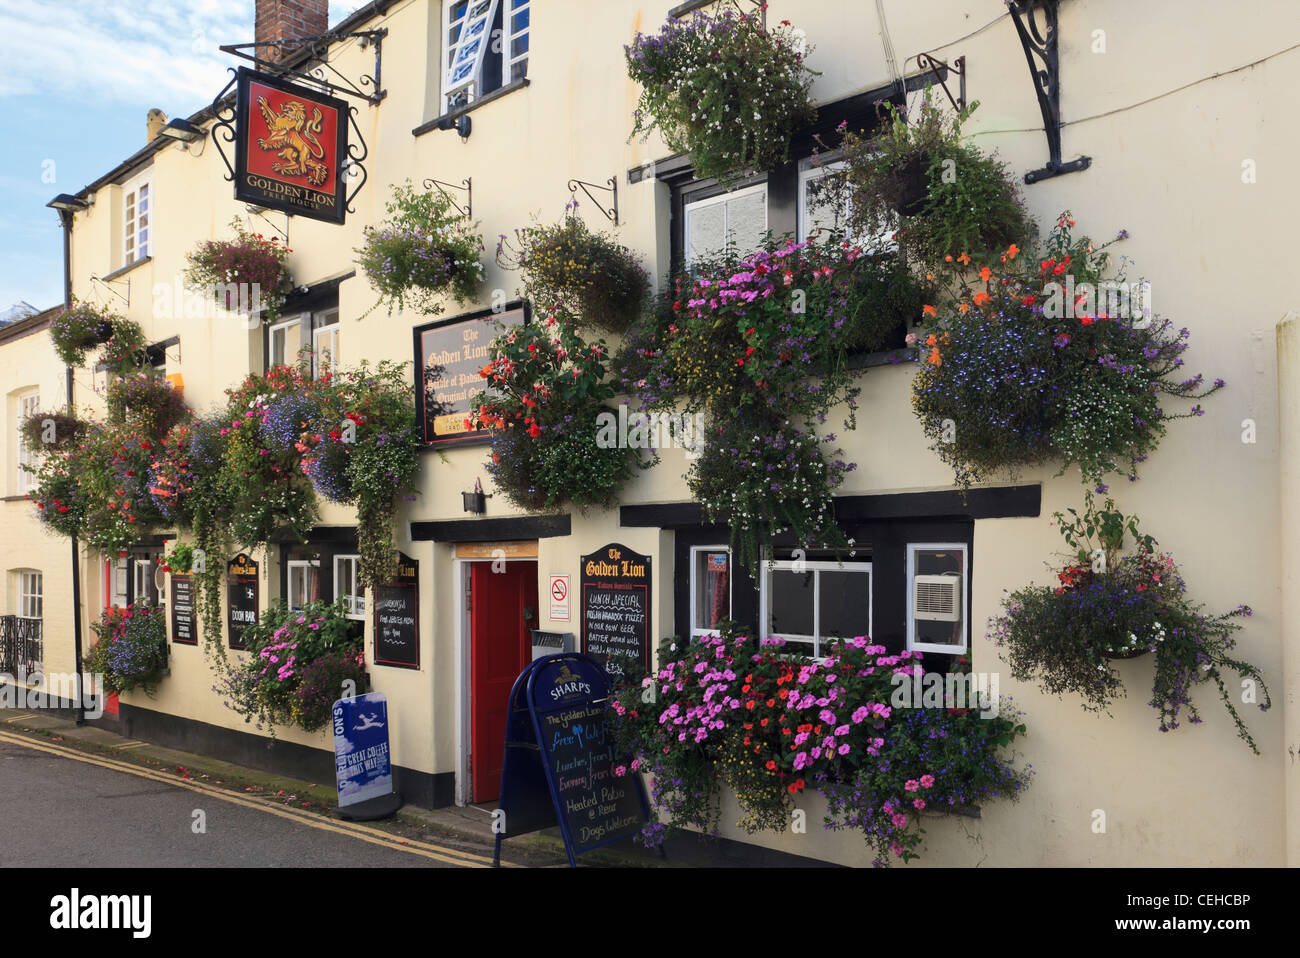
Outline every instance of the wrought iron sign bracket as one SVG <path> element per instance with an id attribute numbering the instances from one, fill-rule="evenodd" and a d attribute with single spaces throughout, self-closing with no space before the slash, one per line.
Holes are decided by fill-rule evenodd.
<path id="1" fill-rule="evenodd" d="M 1067 162 L 1061 160 L 1060 70 L 1058 42 L 1058 0 L 1006 0 L 1029 66 L 1041 112 L 1049 149 L 1049 159 L 1043 168 L 1026 173 L 1023 180 L 1029 184 L 1071 172 L 1087 169 L 1091 163 L 1091 157 L 1084 155 Z M 1041 11 L 1044 21 L 1040 27 L 1037 15 Z"/>
<path id="2" fill-rule="evenodd" d="M 574 194 L 576 202 L 576 193 L 579 187 L 597 207 L 615 226 L 619 226 L 618 205 L 617 176 L 611 176 L 604 185 L 573 179 L 568 182 L 568 190 Z M 606 209 L 592 193 L 591 189 L 594 189 L 612 193 L 612 206 Z"/>
<path id="3" fill-rule="evenodd" d="M 423 181 L 423 185 L 426 190 L 437 188 L 452 204 L 462 216 L 468 219 L 472 218 L 472 177 L 463 180 L 461 186 L 432 178 L 428 178 Z M 463 207 L 447 190 L 463 191 L 466 195 L 465 205 Z"/>
<path id="4" fill-rule="evenodd" d="M 322 86 L 332 95 L 342 94 L 365 101 L 376 106 L 388 95 L 382 87 L 382 41 L 388 32 L 386 28 L 377 30 L 270 41 L 223 45 L 219 47 L 221 51 L 250 61 L 266 72 L 297 79 Z M 328 45 L 337 41 L 356 38 L 362 50 L 373 43 L 375 54 L 373 74 L 361 74 L 354 83 L 328 63 Z M 306 47 L 309 51 L 309 59 L 318 64 L 303 72 L 257 56 L 258 49 L 265 47 L 287 49 Z"/>
<path id="5" fill-rule="evenodd" d="M 265 215 L 268 210 L 264 207 L 260 207 L 249 204 L 245 205 L 250 215 L 256 216 L 260 218 L 279 234 L 287 245 L 289 239 L 287 230 L 289 218 L 293 215 L 285 211 L 286 221 L 286 229 L 282 230 L 272 221 Z"/>
<path id="6" fill-rule="evenodd" d="M 108 279 L 102 278 L 92 273 L 90 277 L 91 283 L 97 284 L 110 293 L 122 300 L 128 308 L 130 304 L 130 293 L 131 281 L 129 277 L 118 280 Z M 113 288 L 116 285 L 125 285 L 126 289 L 126 295 Z"/>
<path id="7" fill-rule="evenodd" d="M 948 63 L 926 53 L 921 53 L 912 58 L 916 61 L 920 70 L 928 70 L 939 84 L 956 110 L 960 112 L 967 106 L 966 87 L 966 60 L 964 55 Z M 950 74 L 956 74 L 959 78 L 959 95 L 955 99 L 947 85 L 947 80 Z"/>
<path id="8" fill-rule="evenodd" d="M 353 106 L 348 109 L 349 121 L 355 137 L 348 137 L 348 157 L 341 162 L 340 173 L 347 180 L 357 179 L 356 187 L 348 193 L 346 199 L 347 213 L 355 213 L 352 202 L 369 177 L 363 162 L 368 157 L 368 148 L 356 119 L 359 111 Z"/>

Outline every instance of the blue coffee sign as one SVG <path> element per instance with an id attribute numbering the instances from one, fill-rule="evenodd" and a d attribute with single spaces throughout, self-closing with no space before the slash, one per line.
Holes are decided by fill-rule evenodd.
<path id="1" fill-rule="evenodd" d="M 335 701 L 332 708 L 332 722 L 336 763 L 336 779 L 340 808 L 389 795 L 393 792 L 393 783 L 386 699 L 384 693 L 372 692 L 367 694 Z"/>

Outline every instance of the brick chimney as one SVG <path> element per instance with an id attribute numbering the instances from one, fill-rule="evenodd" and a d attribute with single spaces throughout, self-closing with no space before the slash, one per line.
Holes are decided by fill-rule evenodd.
<path id="1" fill-rule="evenodd" d="M 256 0 L 255 15 L 255 38 L 257 42 L 275 42 L 290 39 L 319 36 L 328 30 L 328 0 Z M 258 55 L 269 60 L 277 60 L 294 50 L 271 47 L 258 49 Z"/>

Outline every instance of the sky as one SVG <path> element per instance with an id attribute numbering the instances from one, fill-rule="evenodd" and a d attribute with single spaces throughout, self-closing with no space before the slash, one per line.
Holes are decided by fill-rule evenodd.
<path id="1" fill-rule="evenodd" d="M 170 118 L 187 117 L 210 103 L 228 80 L 227 68 L 247 62 L 219 51 L 218 46 L 254 40 L 254 0 L 0 0 L 0 207 L 0 311 L 21 299 L 40 309 L 62 302 L 63 276 L 61 227 L 56 213 L 44 205 L 58 193 L 75 193 L 146 145 L 146 113 L 157 106 Z M 331 27 L 363 4 L 365 0 L 330 0 Z"/>

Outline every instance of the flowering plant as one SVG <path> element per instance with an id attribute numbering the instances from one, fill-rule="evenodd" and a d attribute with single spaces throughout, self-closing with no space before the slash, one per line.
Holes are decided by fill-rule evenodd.
<path id="1" fill-rule="evenodd" d="M 89 352 L 112 336 L 113 325 L 123 318 L 110 311 L 87 302 L 74 300 L 69 306 L 51 319 L 49 330 L 56 353 L 65 365 L 75 367 L 83 366 Z"/>
<path id="2" fill-rule="evenodd" d="M 49 451 L 36 466 L 26 465 L 26 469 L 34 475 L 34 483 L 27 498 L 35 504 L 42 524 L 57 535 L 73 537 L 81 535 L 86 519 L 87 501 L 79 481 L 78 459 L 73 451 Z"/>
<path id="3" fill-rule="evenodd" d="M 716 832 L 720 787 L 732 788 L 742 806 L 742 828 L 785 831 L 796 799 L 806 788 L 824 792 L 829 800 L 828 828 L 857 827 L 877 853 L 876 864 L 887 864 L 891 857 L 915 859 L 922 836 L 918 812 L 1001 796 L 1016 797 L 1030 775 L 997 752 L 1026 730 L 1006 712 L 984 718 L 964 708 L 912 709 L 892 705 L 896 686 L 921 670 L 920 653 L 891 654 L 865 637 L 834 642 L 823 661 L 785 653 L 778 639 L 757 646 L 750 637 L 728 631 L 684 645 L 666 639 L 660 652 L 658 673 L 617 690 L 610 704 L 621 747 L 636 755 L 630 769 L 651 774 L 655 813 L 642 835 L 649 844 L 662 840 L 667 826 L 695 826 L 708 833 Z"/>
<path id="4" fill-rule="evenodd" d="M 237 219 L 231 225 L 237 235 L 232 240 L 203 240 L 187 256 L 186 280 L 190 287 L 205 291 L 212 296 L 221 308 L 231 311 L 253 309 L 264 306 L 269 319 L 273 321 L 293 284 L 285 262 L 292 251 L 276 237 L 266 238 L 261 234 L 252 232 Z"/>
<path id="5" fill-rule="evenodd" d="M 87 672 L 103 674 L 105 688 L 122 693 L 140 689 L 149 695 L 153 694 L 167 667 L 166 627 L 165 608 L 133 604 L 124 609 L 115 607 L 105 610 L 99 622 L 91 625 L 99 640 L 86 654 L 84 665 Z"/>
<path id="6" fill-rule="evenodd" d="M 20 426 L 21 439 L 28 449 L 44 454 L 71 451 L 77 447 L 89 431 L 91 425 L 77 413 L 75 407 L 66 406 L 50 411 L 38 410 L 23 420 Z"/>
<path id="7" fill-rule="evenodd" d="M 247 656 L 223 675 L 217 688 L 226 707 L 244 716 L 246 722 L 256 722 L 257 728 L 274 730 L 274 725 L 295 725 L 310 733 L 327 725 L 332 703 L 345 694 L 346 682 L 352 681 L 353 695 L 363 690 L 365 675 L 361 640 L 341 603 L 317 601 L 293 611 L 281 603 L 266 610 L 257 624 L 246 629 Z"/>
<path id="8" fill-rule="evenodd" d="M 1098 511 L 1089 492 L 1085 513 L 1054 514 L 1067 543 L 1078 550 L 1057 575 L 1057 586 L 1027 586 L 1005 597 L 1003 613 L 990 621 L 989 636 L 1001 647 L 1016 679 L 1036 682 L 1050 694 L 1076 693 L 1083 697 L 1085 710 L 1101 711 L 1124 692 L 1123 680 L 1111 662 L 1152 652 L 1157 656 L 1150 705 L 1159 711 L 1161 731 L 1177 730 L 1184 707 L 1190 723 L 1202 721 L 1190 697 L 1191 686 L 1213 681 L 1242 738 L 1257 755 L 1258 749 L 1235 706 L 1224 679 L 1224 669 L 1231 669 L 1263 691 L 1262 711 L 1272 704 L 1259 669 L 1230 655 L 1240 625 L 1233 619 L 1252 614 L 1246 605 L 1216 617 L 1205 614 L 1186 597 L 1186 586 L 1171 556 L 1156 552 L 1153 537 L 1138 534 L 1136 518 L 1126 518 L 1109 498 Z M 1126 530 L 1136 538 L 1137 552 L 1120 556 Z"/>
<path id="9" fill-rule="evenodd" d="M 880 135 L 871 139 L 842 127 L 840 153 L 845 164 L 844 173 L 830 181 L 846 191 L 848 222 L 856 235 L 871 236 L 894 233 L 901 247 L 920 263 L 932 263 L 950 252 L 986 253 L 1030 240 L 1036 228 L 1004 163 L 961 140 L 961 127 L 979 105 L 975 101 L 954 115 L 945 114 L 927 90 L 910 114 L 888 103 L 884 105 L 885 121 Z"/>
<path id="10" fill-rule="evenodd" d="M 913 407 L 937 453 L 954 468 L 958 481 L 965 486 L 1003 471 L 1055 459 L 1062 462 L 1061 473 L 1076 463 L 1086 478 L 1097 482 L 1107 473 L 1124 470 L 1136 481 L 1136 468 L 1158 444 L 1170 420 L 1202 415 L 1201 405 L 1175 416 L 1162 408 L 1162 396 L 1201 399 L 1223 387 L 1223 379 L 1206 388 L 1201 374 L 1185 377 L 1180 371 L 1190 331 L 1175 330 L 1170 320 L 1140 314 L 1134 306 L 1107 307 L 1092 291 L 1101 286 L 1109 255 L 1085 237 L 1072 239 L 1069 212 L 1060 217 L 1041 257 L 1023 256 L 1013 243 L 994 265 L 981 265 L 966 253 L 947 256 L 952 268 L 947 293 L 938 304 L 924 307 L 931 326 L 919 336 L 921 368 L 913 383 Z M 1109 288 L 1124 291 L 1123 302 L 1129 303 L 1128 287 L 1121 272 Z M 1064 290 L 1085 290 L 1065 303 Z"/>
<path id="11" fill-rule="evenodd" d="M 114 377 L 109 381 L 106 396 L 107 413 L 110 420 L 130 424 L 144 435 L 151 437 L 161 437 L 190 415 L 180 392 L 166 379 L 152 371 Z"/>
<path id="12" fill-rule="evenodd" d="M 648 277 L 635 254 L 608 235 L 591 231 L 576 213 L 577 200 L 566 207 L 566 217 L 558 224 L 532 226 L 516 230 L 514 244 L 502 233 L 498 243 L 496 259 L 503 268 L 521 270 L 524 278 L 524 294 L 542 313 L 558 310 L 578 318 L 583 326 L 617 333 L 625 331 L 637 316 L 648 292 Z"/>
<path id="13" fill-rule="evenodd" d="M 859 271 L 878 269 L 861 248 L 841 240 L 824 243 L 785 243 L 740 259 L 728 258 L 697 264 L 698 275 L 678 277 L 671 290 L 671 304 L 632 333 L 622 357 L 624 384 L 649 408 L 684 407 L 687 414 L 705 410 L 711 419 L 702 448 L 687 477 L 694 495 L 704 506 L 710 520 L 730 526 L 740 562 L 752 564 L 765 537 L 789 529 L 803 544 L 832 544 L 843 539 L 833 524 L 832 492 L 855 465 L 839 458 L 835 433 L 815 434 L 835 406 L 847 405 L 846 429 L 853 429 L 856 389 L 847 361 L 851 346 L 863 336 L 860 324 L 874 322 L 875 312 L 865 300 Z"/>
<path id="14" fill-rule="evenodd" d="M 509 329 L 492 341 L 489 362 L 480 371 L 487 388 L 472 399 L 466 428 L 488 428 L 492 434 L 492 458 L 486 467 L 500 490 L 521 508 L 539 510 L 570 502 L 582 508 L 610 503 L 618 489 L 632 474 L 633 462 L 640 460 L 638 450 L 600 441 L 600 414 L 609 412 L 605 402 L 613 396 L 613 387 L 606 379 L 606 349 L 603 340 L 589 344 L 578 334 L 570 317 L 558 312 L 544 320 Z"/>
<path id="15" fill-rule="evenodd" d="M 170 552 L 165 555 L 161 568 L 165 573 L 186 575 L 191 571 L 194 560 L 194 549 L 193 545 L 175 542 Z"/>
<path id="16" fill-rule="evenodd" d="M 471 299 L 485 275 L 481 257 L 484 247 L 473 223 L 453 209 L 450 198 L 438 191 L 418 192 L 408 181 L 393 188 L 394 198 L 387 203 L 388 221 L 380 228 L 366 227 L 364 245 L 356 250 L 359 255 L 358 262 L 370 283 L 381 295 L 376 307 L 386 302 L 390 314 L 395 306 L 401 312 L 409 301 L 421 312 L 434 314 L 443 311 L 437 297 L 448 291 L 461 303 Z"/>
<path id="17" fill-rule="evenodd" d="M 647 135 L 656 128 L 672 151 L 691 153 L 696 175 L 733 183 L 746 169 L 768 170 L 787 160 L 793 132 L 816 118 L 811 96 L 811 82 L 816 74 L 805 66 L 809 45 L 787 20 L 769 31 L 758 14 L 724 10 L 713 17 L 699 10 L 688 19 L 669 19 L 657 34 L 637 34 L 625 50 L 629 76 L 642 86 L 633 133 Z"/>

